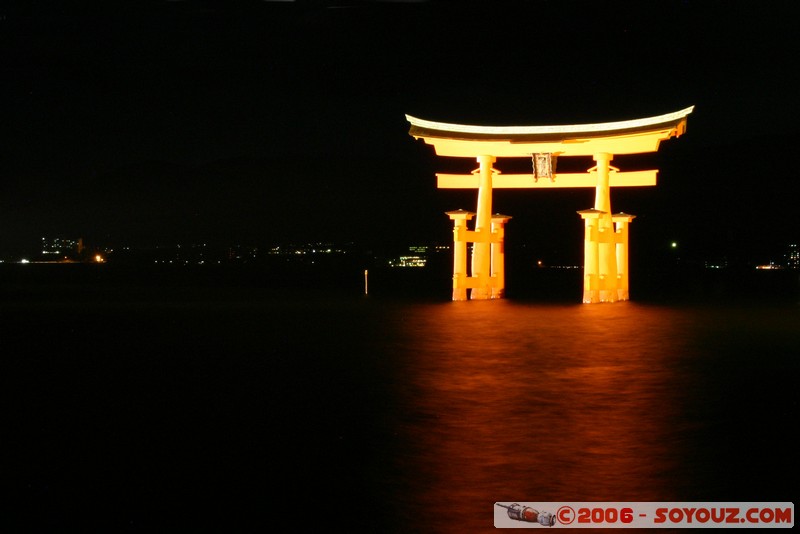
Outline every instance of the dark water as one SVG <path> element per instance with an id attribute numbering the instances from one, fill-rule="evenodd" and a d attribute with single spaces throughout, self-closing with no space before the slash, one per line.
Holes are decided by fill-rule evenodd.
<path id="1" fill-rule="evenodd" d="M 800 306 L 795 298 L 739 302 L 632 302 L 586 306 L 568 299 L 452 302 L 438 296 L 361 294 L 356 286 L 333 291 L 303 283 L 288 291 L 276 291 L 272 282 L 211 283 L 196 276 L 117 280 L 85 275 L 23 274 L 5 268 L 0 286 L 0 369 L 3 381 L 3 482 L 12 496 L 0 522 L 16 531 L 262 531 L 290 521 L 299 530 L 369 532 L 493 532 L 494 501 L 795 501 L 798 494 L 796 441 L 800 344 Z"/>

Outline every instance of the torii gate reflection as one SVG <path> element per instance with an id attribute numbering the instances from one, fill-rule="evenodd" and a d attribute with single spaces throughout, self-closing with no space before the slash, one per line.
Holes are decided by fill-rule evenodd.
<path id="1" fill-rule="evenodd" d="M 433 122 L 405 115 L 411 126 L 409 134 L 433 146 L 437 155 L 455 157 L 476 157 L 480 167 L 469 175 L 437 174 L 439 188 L 478 188 L 477 208 L 475 213 L 462 210 L 447 212 L 454 224 L 453 300 L 461 300 L 472 299 L 502 298 L 505 290 L 504 263 L 504 227 L 511 216 L 492 213 L 492 188 L 545 188 L 596 187 L 594 208 L 578 211 L 585 223 L 583 303 L 611 302 L 629 299 L 628 262 L 628 226 L 635 216 L 625 213 L 611 214 L 610 188 L 622 186 L 654 186 L 658 170 L 623 172 L 609 164 L 615 155 L 657 152 L 660 142 L 685 133 L 687 117 L 693 110 L 692 106 L 679 111 L 649 118 L 594 124 L 539 126 L 480 126 Z M 585 173 L 555 173 L 556 157 L 591 156 L 597 164 Z M 502 174 L 492 166 L 499 157 L 532 157 L 532 174 Z M 472 243 L 471 274 L 467 274 L 467 243 Z M 474 230 L 467 230 L 467 223 L 475 217 Z"/>

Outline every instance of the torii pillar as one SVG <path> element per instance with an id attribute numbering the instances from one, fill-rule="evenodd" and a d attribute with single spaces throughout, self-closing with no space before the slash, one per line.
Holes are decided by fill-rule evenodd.
<path id="1" fill-rule="evenodd" d="M 503 298 L 505 291 L 505 277 L 504 273 L 505 259 L 504 243 L 505 239 L 505 224 L 512 218 L 508 215 L 496 214 L 490 216 L 490 231 L 469 231 L 466 224 L 477 214 L 460 209 L 455 211 L 445 212 L 454 223 L 453 236 L 453 300 L 468 300 L 468 289 L 472 288 L 469 295 L 470 299 Z M 488 277 L 477 274 L 469 276 L 467 270 L 467 243 L 473 243 L 472 263 L 484 268 L 486 256 L 476 259 L 475 246 L 488 238 L 489 248 L 488 252 L 489 266 Z M 482 285 L 490 290 L 488 296 L 476 292 Z M 473 266 L 472 273 L 476 272 Z"/>
<path id="2" fill-rule="evenodd" d="M 467 300 L 467 243 L 469 238 L 468 234 L 470 233 L 467 228 L 467 222 L 473 218 L 475 213 L 462 210 L 447 212 L 450 219 L 454 221 L 453 238 L 454 245 L 453 282 L 452 300 L 456 301 L 461 300 Z"/>
<path id="3" fill-rule="evenodd" d="M 615 227 L 616 241 L 615 239 L 618 288 L 618 300 L 629 300 L 628 239 L 629 225 L 636 216 L 621 212 L 612 216 Z"/>
<path id="4" fill-rule="evenodd" d="M 482 126 L 433 122 L 405 115 L 411 126 L 410 135 L 433 146 L 437 155 L 476 158 L 480 167 L 468 175 L 437 173 L 438 188 L 469 188 L 478 190 L 477 212 L 447 212 L 454 223 L 454 255 L 453 300 L 467 300 L 467 288 L 471 299 L 501 298 L 504 291 L 504 225 L 510 216 L 491 216 L 493 188 L 536 188 L 595 187 L 594 208 L 578 212 L 584 221 L 584 280 L 583 303 L 612 302 L 629 299 L 628 250 L 628 227 L 634 216 L 622 213 L 615 215 L 611 213 L 610 188 L 621 186 L 654 186 L 658 170 L 621 172 L 610 164 L 615 155 L 637 154 L 657 151 L 661 141 L 682 135 L 686 129 L 687 116 L 694 110 L 692 106 L 679 111 L 647 118 L 606 123 L 544 126 Z M 555 173 L 555 158 L 590 155 L 597 164 L 585 173 Z M 531 158 L 533 165 L 531 174 L 503 174 L 492 166 L 499 157 Z M 473 243 L 471 275 L 466 274 L 466 245 L 469 241 Z M 467 230 L 467 222 L 475 215 L 475 230 Z"/>
<path id="5" fill-rule="evenodd" d="M 605 215 L 605 212 L 595 209 L 589 209 L 578 212 L 581 216 L 585 223 L 584 242 L 584 280 L 583 303 L 593 303 L 600 302 L 600 277 L 599 246 L 600 240 L 599 236 L 600 218 Z"/>
<path id="6" fill-rule="evenodd" d="M 491 221 L 492 199 L 492 165 L 495 161 L 495 157 L 490 155 L 481 155 L 476 158 L 480 166 L 478 171 L 480 176 L 475 227 L 475 240 L 473 244 L 472 263 L 472 276 L 477 280 L 470 294 L 470 299 L 488 299 L 492 297 L 491 278 Z"/>
<path id="7" fill-rule="evenodd" d="M 511 218 L 510 216 L 497 213 L 491 217 L 492 238 L 491 247 L 491 267 L 492 287 L 491 298 L 500 298 L 504 297 L 505 291 L 505 276 L 504 272 L 505 262 L 505 225 Z"/>
<path id="8" fill-rule="evenodd" d="M 594 154 L 594 160 L 598 163 L 596 167 L 589 170 L 597 172 L 597 182 L 594 208 L 577 212 L 585 222 L 584 251 L 584 280 L 583 303 L 612 302 L 629 299 L 628 242 L 628 226 L 635 216 L 621 212 L 615 215 L 611 213 L 609 178 L 612 167 L 608 164 L 614 156 L 607 153 Z"/>

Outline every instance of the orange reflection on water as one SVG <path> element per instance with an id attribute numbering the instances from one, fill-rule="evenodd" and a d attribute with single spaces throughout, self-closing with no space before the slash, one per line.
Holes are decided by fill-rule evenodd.
<path id="1" fill-rule="evenodd" d="M 680 443 L 674 431 L 681 424 L 673 397 L 678 377 L 671 357 L 682 350 L 681 317 L 666 317 L 664 310 L 652 309 L 627 302 L 595 306 L 520 305 L 509 301 L 476 301 L 430 305 L 403 321 L 401 342 L 406 363 L 405 375 L 395 392 L 403 412 L 396 426 L 407 448 L 397 461 L 414 501 L 402 504 L 415 515 L 414 524 L 430 525 L 432 531 L 479 531 L 491 527 L 494 501 L 626 501 L 669 500 L 677 497 L 676 483 L 669 475 L 680 458 Z M 459 510 L 456 523 L 444 510 Z"/>

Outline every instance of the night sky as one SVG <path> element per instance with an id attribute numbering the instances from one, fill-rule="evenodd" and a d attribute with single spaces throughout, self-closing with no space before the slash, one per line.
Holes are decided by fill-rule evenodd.
<path id="1" fill-rule="evenodd" d="M 0 50 L 3 141 L 0 145 L 0 258 L 34 248 L 42 236 L 83 237 L 89 244 L 112 247 L 201 242 L 263 245 L 293 241 L 351 241 L 369 246 L 384 242 L 400 245 L 451 238 L 451 223 L 442 212 L 459 208 L 475 210 L 475 191 L 436 190 L 435 171 L 472 171 L 475 161 L 435 157 L 431 148 L 410 138 L 405 114 L 438 121 L 493 125 L 535 125 L 603 122 L 654 116 L 695 105 L 685 136 L 665 142 L 656 156 L 617 158 L 611 164 L 626 170 L 659 167 L 659 186 L 612 191 L 612 210 L 636 214 L 632 237 L 646 252 L 675 239 L 697 254 L 768 254 L 800 239 L 796 212 L 798 166 L 792 134 L 798 117 L 797 59 L 800 48 L 790 2 L 673 1 L 646 2 L 574 1 L 483 2 L 318 0 L 303 2 L 211 2 L 207 1 L 120 2 L 104 8 L 84 3 L 30 2 L 0 11 Z M 495 192 L 494 209 L 513 216 L 506 239 L 556 254 L 565 247 L 581 252 L 582 222 L 575 211 L 592 206 L 592 190 Z M 496 167 L 509 171 L 527 162 L 500 160 Z M 594 163 L 577 162 L 580 171 Z"/>

